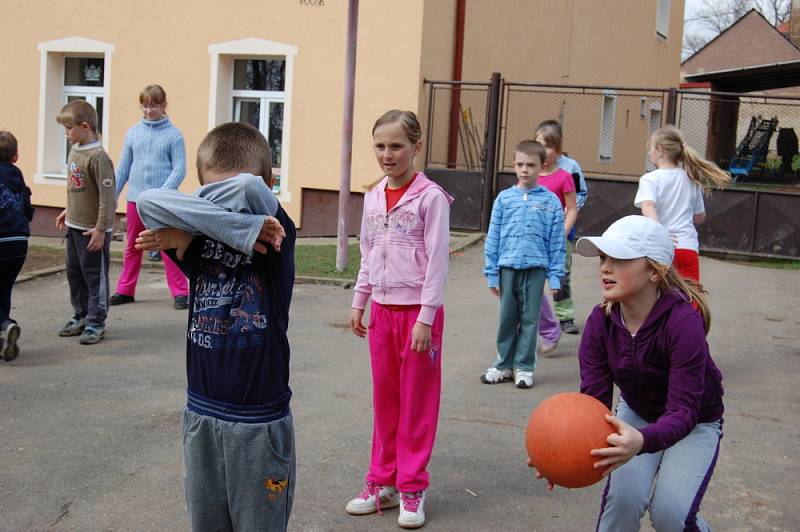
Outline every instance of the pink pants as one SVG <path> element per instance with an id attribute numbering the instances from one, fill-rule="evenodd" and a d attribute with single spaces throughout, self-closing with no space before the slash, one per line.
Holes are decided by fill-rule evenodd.
<path id="1" fill-rule="evenodd" d="M 127 238 L 123 258 L 123 264 L 122 271 L 118 280 L 116 292 L 123 295 L 134 296 L 137 282 L 139 277 L 143 255 L 143 251 L 135 249 L 135 241 L 141 231 L 146 230 L 140 219 L 135 202 L 127 202 Z M 163 261 L 167 283 L 172 297 L 188 295 L 187 279 L 180 270 L 163 251 L 161 254 Z"/>
<path id="2" fill-rule="evenodd" d="M 373 379 L 374 426 L 370 467 L 366 480 L 381 485 L 395 486 L 402 492 L 414 492 L 426 489 L 429 483 L 429 476 L 426 469 L 433 449 L 438 422 L 441 385 L 441 351 L 444 320 L 444 306 L 438 308 L 432 327 L 432 348 L 426 352 L 411 351 L 411 332 L 419 313 L 419 306 L 395 311 L 374 302 L 371 307 L 368 335 Z"/>

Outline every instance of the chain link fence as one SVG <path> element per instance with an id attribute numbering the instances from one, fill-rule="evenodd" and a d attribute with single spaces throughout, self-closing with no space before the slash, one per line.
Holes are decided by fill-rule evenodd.
<path id="1" fill-rule="evenodd" d="M 676 125 L 682 130 L 688 144 L 700 153 L 730 172 L 736 183 L 751 184 L 800 184 L 800 157 L 798 153 L 798 131 L 800 127 L 800 98 L 745 95 L 726 93 L 691 91 L 679 91 Z"/>
<path id="2" fill-rule="evenodd" d="M 500 171 L 513 171 L 514 147 L 520 140 L 533 139 L 537 125 L 543 120 L 556 120 L 563 125 L 564 137 L 563 151 L 578 161 L 587 175 L 629 178 L 637 178 L 651 168 L 648 158 L 647 142 L 651 133 L 665 123 L 666 97 L 668 91 L 662 90 L 550 86 L 509 83 L 505 85 L 504 103 L 502 113 Z"/>
<path id="3" fill-rule="evenodd" d="M 579 162 L 591 183 L 589 197 L 580 217 L 579 230 L 603 231 L 617 217 L 635 212 L 632 202 L 639 177 L 654 168 L 649 160 L 648 140 L 655 130 L 673 121 L 684 133 L 688 145 L 733 174 L 734 185 L 706 199 L 707 221 L 700 228 L 704 250 L 764 257 L 800 258 L 800 219 L 797 215 L 800 198 L 800 164 L 797 130 L 800 125 L 800 98 L 668 89 L 645 89 L 512 83 L 503 82 L 499 74 L 494 74 L 491 84 L 456 82 L 430 82 L 427 116 L 426 171 L 457 198 L 451 213 L 453 227 L 476 229 L 486 226 L 495 194 L 514 182 L 513 161 L 515 143 L 534 137 L 536 126 L 543 120 L 557 120 L 564 129 L 564 151 Z"/>
<path id="4" fill-rule="evenodd" d="M 488 92 L 489 88 L 488 83 L 431 82 L 428 115 L 428 129 L 426 151 L 426 167 L 450 168 L 474 171 L 482 171 L 484 167 L 484 145 L 486 133 Z"/>
<path id="5" fill-rule="evenodd" d="M 653 168 L 648 156 L 648 141 L 653 131 L 667 123 L 668 90 L 503 83 L 500 115 L 497 171 L 513 172 L 514 147 L 517 142 L 533 137 L 539 122 L 552 119 L 560 122 L 564 130 L 564 152 L 579 162 L 587 175 L 634 180 Z M 678 90 L 674 122 L 683 131 L 688 143 L 701 154 L 732 173 L 736 184 L 800 184 L 800 158 L 797 132 L 800 127 L 800 98 L 746 95 Z M 426 167 L 482 171 L 485 164 L 485 145 L 489 100 L 489 85 L 478 82 L 430 82 L 426 145 Z"/>

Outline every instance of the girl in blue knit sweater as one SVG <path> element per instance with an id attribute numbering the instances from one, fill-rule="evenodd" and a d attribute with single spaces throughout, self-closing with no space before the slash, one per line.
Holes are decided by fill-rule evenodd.
<path id="1" fill-rule="evenodd" d="M 144 88 L 139 96 L 143 117 L 141 122 L 128 129 L 116 175 L 116 193 L 118 197 L 127 182 L 127 238 L 122 271 L 118 281 L 116 292 L 110 299 L 111 306 L 133 302 L 141 265 L 143 251 L 135 249 L 135 241 L 139 233 L 145 229 L 139 217 L 136 207 L 137 198 L 143 191 L 158 188 L 177 190 L 185 176 L 186 168 L 185 148 L 183 136 L 166 115 L 167 100 L 165 90 L 160 85 L 151 85 Z M 188 288 L 186 278 L 178 268 L 167 256 L 162 254 L 168 287 L 174 300 L 174 309 L 188 309 Z"/>

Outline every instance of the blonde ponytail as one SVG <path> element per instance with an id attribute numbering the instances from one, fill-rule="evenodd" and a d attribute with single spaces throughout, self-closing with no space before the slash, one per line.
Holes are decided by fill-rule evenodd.
<path id="1" fill-rule="evenodd" d="M 731 177 L 729 173 L 723 170 L 713 162 L 703 159 L 695 150 L 684 144 L 682 157 L 684 169 L 689 177 L 707 191 L 712 188 L 721 189 L 731 183 Z"/>
<path id="2" fill-rule="evenodd" d="M 656 272 L 659 278 L 658 288 L 664 293 L 668 293 L 676 290 L 680 292 L 687 298 L 689 303 L 694 305 L 703 318 L 705 334 L 709 334 L 711 323 L 711 314 L 706 295 L 707 293 L 701 285 L 692 280 L 683 277 L 671 266 L 667 267 L 649 258 L 645 257 L 645 259 L 651 269 Z M 610 315 L 614 302 L 607 300 L 603 300 L 600 305 L 604 310 L 606 315 Z"/>
<path id="3" fill-rule="evenodd" d="M 651 137 L 650 142 L 652 146 L 660 146 L 666 156 L 675 164 L 682 163 L 684 169 L 691 180 L 707 192 L 712 188 L 722 189 L 731 182 L 730 174 L 714 163 L 703 158 L 693 149 L 686 144 L 683 134 L 675 126 L 665 126 L 655 131 Z"/>
<path id="4" fill-rule="evenodd" d="M 370 191 L 374 188 L 383 180 L 385 176 L 383 175 L 382 175 L 376 179 L 368 184 L 363 186 L 363 188 L 366 192 Z"/>

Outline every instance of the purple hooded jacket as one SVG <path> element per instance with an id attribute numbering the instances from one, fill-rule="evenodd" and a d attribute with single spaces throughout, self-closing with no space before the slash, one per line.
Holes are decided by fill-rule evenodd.
<path id="1" fill-rule="evenodd" d="M 599 305 L 594 308 L 586 323 L 579 351 L 581 392 L 593 396 L 611 409 L 614 383 L 618 386 L 626 403 L 650 424 L 640 430 L 644 438 L 643 453 L 652 453 L 666 449 L 688 435 L 698 422 L 709 422 L 721 419 L 723 412 L 721 374 L 711 358 L 704 330 L 703 319 L 679 292 L 662 294 L 636 335 L 632 336 L 622 323 L 619 304 L 614 306 L 609 317 Z"/>

